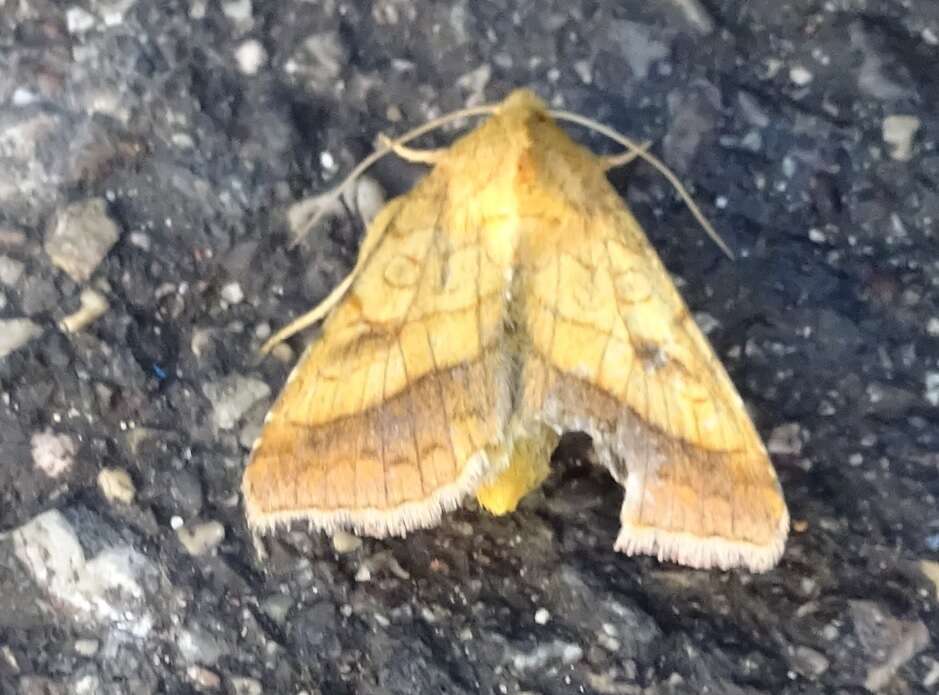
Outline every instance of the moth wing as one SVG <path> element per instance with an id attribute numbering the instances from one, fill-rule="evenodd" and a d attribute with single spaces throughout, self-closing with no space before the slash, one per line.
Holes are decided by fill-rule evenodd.
<path id="1" fill-rule="evenodd" d="M 452 509 L 503 461 L 499 452 L 510 404 L 507 364 L 501 357 L 505 271 L 489 262 L 465 210 L 448 206 L 446 178 L 433 172 L 410 193 L 390 202 L 371 224 L 360 255 L 359 272 L 347 295 L 324 323 L 322 333 L 304 353 L 267 418 L 244 475 L 243 489 L 249 526 L 259 531 L 298 518 L 324 529 L 349 528 L 377 537 L 435 524 L 444 510 Z"/>
<path id="2" fill-rule="evenodd" d="M 525 334 L 532 345 L 522 370 L 522 420 L 540 420 L 557 429 L 584 431 L 591 435 L 598 454 L 626 490 L 616 548 L 629 554 L 645 554 L 699 568 L 744 566 L 759 572 L 773 566 L 781 555 L 788 531 L 788 514 L 775 471 L 740 398 L 708 342 L 694 322 L 654 250 L 597 165 L 592 165 L 594 182 L 580 206 L 554 206 L 550 233 L 532 231 L 528 238 L 541 238 L 522 256 L 528 258 L 521 281 Z"/>

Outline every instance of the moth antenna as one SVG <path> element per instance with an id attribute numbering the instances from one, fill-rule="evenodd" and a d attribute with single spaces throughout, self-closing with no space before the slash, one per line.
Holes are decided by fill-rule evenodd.
<path id="1" fill-rule="evenodd" d="M 361 161 L 339 185 L 320 195 L 303 200 L 291 207 L 288 216 L 294 236 L 291 246 L 295 245 L 313 229 L 322 217 L 338 199 L 346 193 L 355 180 L 363 174 L 367 169 L 384 156 L 410 141 L 459 119 L 495 113 L 497 107 L 493 105 L 482 105 L 458 110 L 430 120 L 394 139 L 383 138 L 376 150 Z"/>
<path id="2" fill-rule="evenodd" d="M 637 157 L 645 161 L 656 169 L 674 188 L 698 222 L 712 240 L 731 260 L 735 258 L 734 254 L 706 218 L 687 190 L 668 166 L 655 156 L 645 151 L 643 147 L 611 128 L 591 119 L 572 112 L 551 110 L 549 114 L 555 119 L 574 123 L 604 135 L 627 148 L 632 156 L 627 162 Z"/>
<path id="3" fill-rule="evenodd" d="M 638 152 L 640 148 L 642 152 L 647 152 L 653 143 L 650 139 L 642 143 L 637 150 L 628 149 L 624 152 L 618 155 L 609 155 L 602 158 L 606 165 L 607 169 L 617 168 L 622 166 L 626 166 L 639 157 Z"/>
<path id="4" fill-rule="evenodd" d="M 302 200 L 292 206 L 288 212 L 288 221 L 294 236 L 291 247 L 296 245 L 345 194 L 353 183 L 372 165 L 386 155 L 397 150 L 408 151 L 403 145 L 416 138 L 459 119 L 495 113 L 497 107 L 493 105 L 482 105 L 458 110 L 433 119 L 392 140 L 386 137 L 381 138 L 379 147 L 359 163 L 341 183 L 326 193 Z M 259 352 L 265 356 L 277 345 L 299 332 L 323 319 L 342 298 L 351 286 L 362 265 L 358 263 L 344 280 L 318 305 L 279 330 L 262 345 Z"/>
<path id="5" fill-rule="evenodd" d="M 382 146 L 387 148 L 406 161 L 418 164 L 434 165 L 445 152 L 447 148 L 429 149 L 418 149 L 409 147 L 396 140 L 391 139 L 387 135 L 379 134 L 379 142 Z"/>

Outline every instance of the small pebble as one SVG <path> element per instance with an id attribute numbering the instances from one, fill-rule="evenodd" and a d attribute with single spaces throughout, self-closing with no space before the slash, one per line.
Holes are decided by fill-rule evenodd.
<path id="1" fill-rule="evenodd" d="M 884 118 L 882 126 L 882 136 L 884 141 L 890 148 L 890 157 L 898 161 L 908 161 L 912 158 L 913 139 L 921 124 L 920 118 L 910 115 L 891 115 Z"/>
<path id="2" fill-rule="evenodd" d="M 182 469 L 169 474 L 165 480 L 164 487 L 172 511 L 187 520 L 191 520 L 200 515 L 204 502 L 204 495 L 202 481 L 196 473 L 189 469 Z"/>
<path id="3" fill-rule="evenodd" d="M 252 18 L 253 9 L 251 0 L 230 0 L 222 4 L 223 13 L 230 19 L 236 22 L 249 22 Z"/>
<path id="4" fill-rule="evenodd" d="M 106 202 L 100 197 L 69 204 L 56 215 L 47 233 L 43 249 L 56 266 L 63 270 L 77 282 L 82 283 L 89 279 L 94 271 L 117 241 L 120 235 L 118 227 L 108 215 Z"/>
<path id="5" fill-rule="evenodd" d="M 935 598 L 938 604 L 939 602 L 939 562 L 925 560 L 921 560 L 919 563 L 920 571 L 933 583 L 935 590 Z"/>
<path id="6" fill-rule="evenodd" d="M 24 264 L 20 261 L 5 255 L 0 257 L 0 284 L 8 286 L 13 286 L 18 282 L 24 271 Z"/>
<path id="7" fill-rule="evenodd" d="M 217 521 L 208 521 L 178 528 L 176 532 L 180 542 L 189 554 L 193 556 L 204 555 L 219 545 L 225 538 L 225 526 Z"/>
<path id="8" fill-rule="evenodd" d="M 230 680 L 231 687 L 234 695 L 262 695 L 263 691 L 261 683 L 253 678 L 245 677 L 232 677 Z"/>
<path id="9" fill-rule="evenodd" d="M 872 600 L 855 600 L 848 602 L 854 630 L 867 661 L 868 668 L 864 684 L 868 690 L 875 692 L 887 686 L 901 667 L 929 645 L 930 639 L 928 628 L 920 619 L 901 620 L 888 613 L 884 607 Z"/>
<path id="10" fill-rule="evenodd" d="M 136 247 L 148 252 L 152 246 L 151 240 L 147 233 L 140 231 L 136 231 L 129 234 L 129 242 Z"/>
<path id="11" fill-rule="evenodd" d="M 517 653 L 512 659 L 512 664 L 517 672 L 538 671 L 543 669 L 553 662 L 559 661 L 568 665 L 576 663 L 583 658 L 583 649 L 577 644 L 555 641 L 538 645 L 533 651 L 525 653 Z"/>
<path id="12" fill-rule="evenodd" d="M 795 647 L 790 657 L 790 661 L 794 669 L 799 673 L 808 678 L 816 678 L 822 675 L 829 669 L 830 661 L 822 654 L 816 650 L 802 645 Z"/>
<path id="13" fill-rule="evenodd" d="M 810 229 L 808 235 L 811 242 L 818 244 L 823 244 L 828 242 L 827 236 L 822 231 L 817 228 Z"/>
<path id="14" fill-rule="evenodd" d="M 266 615 L 278 625 L 283 626 L 286 620 L 288 614 L 295 602 L 293 598 L 286 594 L 272 594 L 261 601 L 260 606 Z"/>
<path id="15" fill-rule="evenodd" d="M 383 207 L 386 201 L 386 192 L 376 180 L 368 176 L 362 176 L 356 182 L 354 191 L 355 203 L 354 210 L 358 213 L 364 224 L 369 224 Z"/>
<path id="16" fill-rule="evenodd" d="M 183 659 L 190 664 L 200 664 L 208 666 L 213 666 L 223 657 L 230 653 L 231 647 L 227 640 L 229 636 L 225 631 L 211 630 L 198 623 L 189 623 L 180 630 L 176 641 L 176 645 Z"/>
<path id="17" fill-rule="evenodd" d="M 203 392 L 213 405 L 213 419 L 216 427 L 221 430 L 233 428 L 254 404 L 270 395 L 270 387 L 264 382 L 258 379 L 235 374 L 218 381 L 205 384 L 203 388 Z"/>
<path id="18" fill-rule="evenodd" d="M 101 683 L 100 679 L 97 675 L 89 673 L 79 676 L 73 681 L 69 690 L 70 695 L 98 695 L 101 691 Z"/>
<path id="19" fill-rule="evenodd" d="M 283 364 L 288 364 L 293 362 L 295 358 L 294 350 L 286 343 L 280 343 L 271 350 L 271 356 Z"/>
<path id="20" fill-rule="evenodd" d="M 74 650 L 76 654 L 86 657 L 91 657 L 98 653 L 100 644 L 98 639 L 78 639 L 74 644 Z"/>
<path id="21" fill-rule="evenodd" d="M 106 26 L 117 26 L 123 23 L 125 15 L 133 6 L 137 0 L 107 0 L 107 2 L 100 2 L 96 3 L 96 7 Z"/>
<path id="22" fill-rule="evenodd" d="M 239 69 L 244 75 L 256 75 L 260 68 L 266 64 L 268 56 L 266 51 L 262 44 L 256 39 L 251 39 L 242 43 L 236 51 L 236 58 Z"/>
<path id="23" fill-rule="evenodd" d="M 0 246 L 8 248 L 12 248 L 22 246 L 26 243 L 27 238 L 24 232 L 14 228 L 0 224 Z"/>
<path id="24" fill-rule="evenodd" d="M 73 467 L 79 444 L 67 434 L 57 434 L 50 429 L 41 432 L 34 433 L 31 439 L 31 451 L 34 465 L 50 478 L 57 478 Z"/>
<path id="25" fill-rule="evenodd" d="M 795 66 L 790 69 L 789 76 L 791 81 L 797 86 L 804 86 L 810 83 L 814 79 L 814 75 L 809 70 L 802 66 Z"/>
<path id="26" fill-rule="evenodd" d="M 71 7 L 66 10 L 66 25 L 67 29 L 70 34 L 78 34 L 87 32 L 95 26 L 96 20 L 94 16 L 84 9 L 76 5 Z"/>
<path id="27" fill-rule="evenodd" d="M 363 542 L 358 536 L 344 531 L 337 531 L 332 537 L 333 546 L 335 551 L 340 554 L 347 554 L 355 551 L 361 548 Z"/>
<path id="28" fill-rule="evenodd" d="M 548 623 L 551 616 L 549 611 L 544 608 L 540 608 L 535 612 L 534 619 L 537 625 L 544 625 Z"/>
<path id="29" fill-rule="evenodd" d="M 101 470 L 98 475 L 97 480 L 98 486 L 104 496 L 109 502 L 129 505 L 133 503 L 136 492 L 134 484 L 128 473 L 122 469 L 109 467 Z"/>
<path id="30" fill-rule="evenodd" d="M 791 455 L 797 455 L 801 453 L 803 444 L 802 441 L 802 431 L 799 423 L 788 423 L 776 427 L 771 433 L 767 441 L 767 447 L 770 454 Z"/>
<path id="31" fill-rule="evenodd" d="M 223 286 L 220 293 L 221 298 L 232 305 L 241 303 L 244 299 L 244 294 L 239 282 L 232 282 Z"/>
<path id="32" fill-rule="evenodd" d="M 42 333 L 42 328 L 31 320 L 23 318 L 15 318 L 13 319 L 0 319 L 0 358 L 5 357 L 28 343 Z"/>
<path id="33" fill-rule="evenodd" d="M 221 684 L 221 678 L 214 672 L 198 665 L 194 665 L 187 668 L 187 675 L 197 688 L 204 690 L 214 690 L 219 688 Z"/>
<path id="34" fill-rule="evenodd" d="M 28 275 L 19 283 L 20 307 L 23 314 L 30 317 L 48 313 L 59 307 L 61 302 L 59 290 L 51 278 L 44 275 Z"/>
<path id="35" fill-rule="evenodd" d="M 705 335 L 711 335 L 721 324 L 714 316 L 706 312 L 696 312 L 694 315 L 694 320 L 697 325 Z"/>
<path id="36" fill-rule="evenodd" d="M 939 662 L 928 658 L 923 661 L 928 665 L 931 663 L 930 669 L 922 681 L 923 685 L 927 688 L 931 688 L 939 683 Z"/>
<path id="37" fill-rule="evenodd" d="M 939 372 L 933 371 L 929 371 L 924 376 L 925 389 L 924 398 L 934 407 L 939 406 Z"/>
<path id="38" fill-rule="evenodd" d="M 19 673 L 20 669 L 18 661 L 15 655 L 8 645 L 3 645 L 0 649 L 0 656 L 7 665 L 9 669 L 14 675 Z"/>

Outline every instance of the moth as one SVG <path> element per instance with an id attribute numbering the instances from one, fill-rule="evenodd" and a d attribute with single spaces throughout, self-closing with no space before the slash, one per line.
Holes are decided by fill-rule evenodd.
<path id="1" fill-rule="evenodd" d="M 328 532 L 345 529 L 377 538 L 432 526 L 471 495 L 494 514 L 505 514 L 546 478 L 551 453 L 564 431 L 586 432 L 598 458 L 625 491 L 615 548 L 629 555 L 644 554 L 696 568 L 768 570 L 781 558 L 790 520 L 774 468 L 733 384 L 698 327 L 638 223 L 607 179 L 608 169 L 638 155 L 657 162 L 634 148 L 624 156 L 600 157 L 571 140 L 555 119 L 588 122 L 565 112 L 553 112 L 529 90 L 517 90 L 498 105 L 481 109 L 490 118 L 443 150 L 414 150 L 403 144 L 428 126 L 383 146 L 364 166 L 388 151 L 433 167 L 408 193 L 389 201 L 369 225 L 352 273 L 322 304 L 275 336 L 271 343 L 325 317 L 320 335 L 306 349 L 265 420 L 242 480 L 247 522 L 256 535 L 297 519 Z"/>

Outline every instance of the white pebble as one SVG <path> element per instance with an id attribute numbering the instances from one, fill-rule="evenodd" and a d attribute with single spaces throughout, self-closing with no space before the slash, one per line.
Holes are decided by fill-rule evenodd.
<path id="1" fill-rule="evenodd" d="M 789 74 L 790 79 L 796 86 L 804 86 L 810 83 L 814 79 L 814 75 L 809 70 L 802 66 L 798 66 L 791 67 Z"/>
<path id="2" fill-rule="evenodd" d="M 249 39 L 241 44 L 236 51 L 236 58 L 239 69 L 244 75 L 255 75 L 262 66 L 266 64 L 267 60 L 267 52 L 261 43 L 255 39 Z"/>
<path id="3" fill-rule="evenodd" d="M 535 613 L 534 618 L 535 622 L 539 625 L 544 625 L 548 623 L 551 617 L 550 612 L 544 608 L 539 608 Z"/>
<path id="4" fill-rule="evenodd" d="M 891 115 L 884 118 L 882 126 L 882 135 L 884 142 L 891 148 L 890 155 L 896 161 L 907 161 L 912 157 L 913 139 L 921 124 L 920 119 L 912 115 Z"/>
<path id="5" fill-rule="evenodd" d="M 94 656 L 98 652 L 99 646 L 99 640 L 89 638 L 87 639 L 78 639 L 74 644 L 75 653 L 81 656 L 88 657 Z"/>
<path id="6" fill-rule="evenodd" d="M 826 235 L 822 231 L 817 228 L 811 228 L 808 235 L 810 240 L 814 243 L 818 244 L 822 244 L 827 243 L 828 240 Z"/>
<path id="7" fill-rule="evenodd" d="M 23 318 L 14 318 L 12 319 L 0 319 L 0 358 L 5 357 L 37 337 L 42 333 L 42 328 L 31 320 Z"/>
<path id="8" fill-rule="evenodd" d="M 244 294 L 239 282 L 232 282 L 223 286 L 220 293 L 222 298 L 227 302 L 232 305 L 240 303 L 244 300 Z"/>
<path id="9" fill-rule="evenodd" d="M 939 407 L 939 372 L 927 372 L 925 376 L 925 397 L 928 402 L 935 407 Z"/>
<path id="10" fill-rule="evenodd" d="M 249 22 L 252 18 L 253 9 L 251 0 L 231 0 L 222 4 L 222 9 L 224 14 L 230 19 L 236 22 Z"/>
<path id="11" fill-rule="evenodd" d="M 72 34 L 77 34 L 86 32 L 94 27 L 96 20 L 94 16 L 84 9 L 78 6 L 72 6 L 66 12 L 66 22 L 67 30 Z"/>

